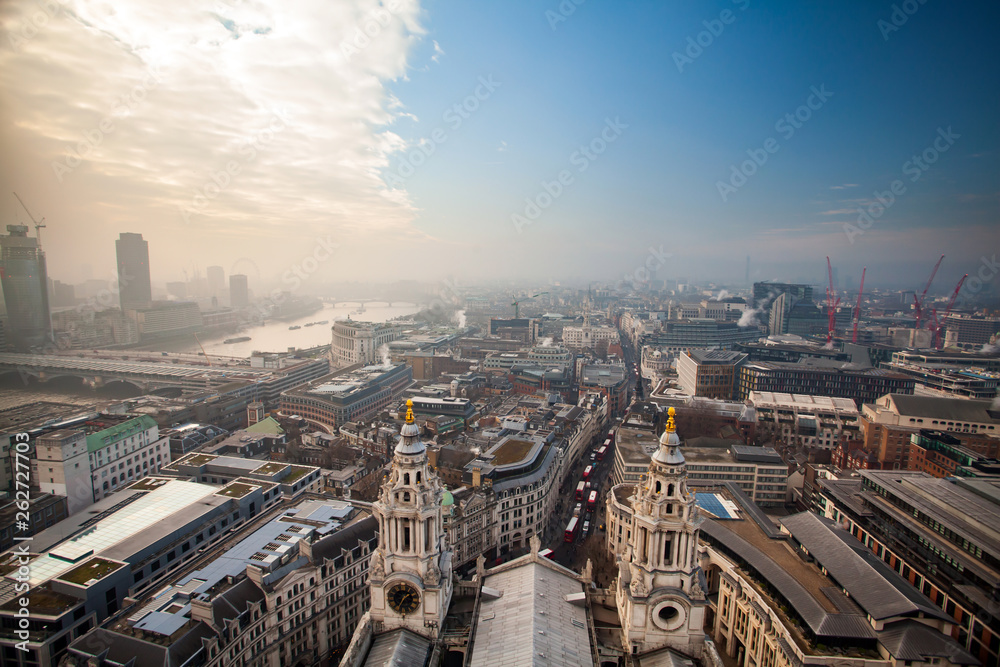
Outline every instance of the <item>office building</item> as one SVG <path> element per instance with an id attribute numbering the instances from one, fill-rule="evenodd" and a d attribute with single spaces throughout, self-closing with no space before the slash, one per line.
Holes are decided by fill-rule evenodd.
<path id="1" fill-rule="evenodd" d="M 228 666 L 257 664 L 272 667 L 303 663 L 325 663 L 336 649 L 346 643 L 369 602 L 366 585 L 367 561 L 376 542 L 375 521 L 368 511 L 337 500 L 306 500 L 296 505 L 273 510 L 267 520 L 238 535 L 226 551 L 212 551 L 194 570 L 181 574 L 152 595 L 140 599 L 136 612 L 110 626 L 94 630 L 70 645 L 68 657 L 86 665 L 88 660 L 106 660 L 104 664 L 135 659 L 135 665 L 166 664 Z"/>
<path id="2" fill-rule="evenodd" d="M 225 273 L 223 267 L 219 266 L 208 266 L 206 270 L 206 280 L 208 292 L 208 296 L 212 298 L 220 298 L 224 296 L 225 288 Z"/>
<path id="3" fill-rule="evenodd" d="M 132 482 L 154 473 L 170 461 L 169 439 L 160 436 L 157 424 L 151 417 L 143 416 L 116 423 L 111 422 L 106 428 L 88 433 L 79 429 L 64 429 L 48 433 L 36 440 L 36 457 L 32 464 L 32 471 L 41 491 L 67 497 L 69 515 L 75 514 Z"/>
<path id="4" fill-rule="evenodd" d="M 196 302 L 155 302 L 151 307 L 145 308 L 135 307 L 128 313 L 135 320 L 141 342 L 147 342 L 190 335 L 196 333 L 202 329 L 203 325 L 202 314 Z"/>
<path id="5" fill-rule="evenodd" d="M 186 481 L 148 477 L 94 504 L 88 512 L 78 513 L 32 537 L 28 581 L 18 581 L 18 565 L 24 565 L 16 547 L 2 556 L 3 585 L 0 589 L 0 624 L 7 629 L 17 628 L 24 606 L 18 599 L 26 597 L 32 631 L 22 650 L 15 647 L 21 641 L 12 630 L 0 633 L 0 651 L 5 665 L 56 665 L 69 643 L 126 607 L 126 598 L 142 596 L 151 590 L 158 590 L 170 575 L 186 567 L 205 550 L 226 536 L 230 528 L 245 523 L 259 512 L 270 499 L 271 505 L 281 499 L 262 484 L 215 486 Z M 28 591 L 17 591 L 15 586 L 27 584 Z"/>
<path id="6" fill-rule="evenodd" d="M 342 320 L 334 323 L 332 331 L 331 357 L 335 366 L 342 367 L 357 364 L 367 364 L 385 363 L 389 358 L 388 344 L 401 336 L 403 326 L 392 323 L 381 323 L 361 322 L 350 320 Z"/>
<path id="7" fill-rule="evenodd" d="M 281 396 L 281 411 L 288 415 L 296 415 L 332 428 L 337 428 L 348 423 L 368 420 L 382 411 L 394 407 L 404 391 L 412 382 L 412 369 L 404 364 L 382 366 L 351 366 L 285 392 Z"/>
<path id="8" fill-rule="evenodd" d="M 148 242 L 143 239 L 141 234 L 122 232 L 116 243 L 116 247 L 118 274 L 118 284 L 120 304 L 123 311 L 127 310 L 148 308 L 152 308 L 152 298 Z"/>
<path id="9" fill-rule="evenodd" d="M 678 384 L 680 388 L 691 395 L 716 399 L 731 400 L 735 398 L 737 383 L 739 377 L 738 370 L 747 359 L 747 355 L 741 352 L 718 350 L 706 350 L 694 349 L 681 354 L 677 358 L 677 366 Z"/>
<path id="10" fill-rule="evenodd" d="M 28 227 L 24 225 L 7 225 L 8 236 L 0 236 L 0 278 L 7 315 L 4 332 L 8 344 L 19 350 L 26 351 L 43 345 L 52 338 L 46 260 L 37 238 L 28 237 Z"/>
<path id="11" fill-rule="evenodd" d="M 937 478 L 924 472 L 884 471 L 860 471 L 860 480 L 820 481 L 824 514 L 840 525 L 879 561 L 910 583 L 909 595 L 927 596 L 953 623 L 955 638 L 985 666 L 994 667 L 1000 663 L 1000 617 L 996 613 L 1000 592 L 1000 539 L 1000 482 L 995 479 Z"/>
<path id="12" fill-rule="evenodd" d="M 983 346 L 995 342 L 995 338 L 1000 329 L 1000 317 L 987 317 L 958 314 L 949 314 L 943 323 L 946 329 L 945 340 L 950 345 Z"/>
<path id="13" fill-rule="evenodd" d="M 752 307 L 756 309 L 767 309 L 772 302 L 782 294 L 788 294 L 797 300 L 808 301 L 813 301 L 813 289 L 811 285 L 773 282 L 758 282 L 753 285 Z"/>
<path id="14" fill-rule="evenodd" d="M 246 308 L 249 304 L 249 294 L 248 279 L 246 275 L 240 274 L 231 274 L 229 280 L 229 293 L 230 307 L 236 309 Z"/>
<path id="15" fill-rule="evenodd" d="M 844 398 L 768 392 L 751 392 L 749 399 L 757 410 L 758 428 L 765 424 L 771 425 L 775 434 L 783 443 L 796 449 L 811 448 L 833 449 L 843 439 L 852 440 L 861 438 L 860 414 L 853 400 Z"/>
<path id="16" fill-rule="evenodd" d="M 618 364 L 587 364 L 582 367 L 579 382 L 579 388 L 581 392 L 598 392 L 607 397 L 609 415 L 614 416 L 622 415 L 627 407 L 629 383 L 628 373 L 624 365 Z"/>
<path id="17" fill-rule="evenodd" d="M 815 359 L 805 359 L 797 363 L 771 362 L 746 362 L 740 370 L 739 393 L 740 400 L 746 400 L 752 392 L 764 392 L 813 395 L 849 398 L 860 404 L 874 401 L 887 393 L 912 394 L 915 382 L 911 377 L 881 369 L 859 368 L 852 365 Z"/>
<path id="18" fill-rule="evenodd" d="M 639 346 L 650 346 L 674 357 L 687 350 L 712 348 L 724 350 L 733 349 L 736 344 L 756 341 L 763 335 L 758 327 L 754 326 L 741 327 L 735 322 L 706 319 L 691 319 L 687 320 L 669 320 L 662 322 L 662 326 L 657 332 L 641 334 Z"/>

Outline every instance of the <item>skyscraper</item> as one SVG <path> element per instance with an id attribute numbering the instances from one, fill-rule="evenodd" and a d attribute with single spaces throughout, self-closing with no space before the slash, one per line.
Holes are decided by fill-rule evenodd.
<path id="1" fill-rule="evenodd" d="M 221 297 L 225 288 L 225 275 L 223 267 L 219 266 L 209 266 L 206 270 L 208 293 L 208 297 Z"/>
<path id="2" fill-rule="evenodd" d="M 141 234 L 131 233 L 121 233 L 119 238 L 116 242 L 120 303 L 122 310 L 152 308 L 152 300 L 148 246 L 148 242 L 143 239 Z"/>
<path id="3" fill-rule="evenodd" d="M 232 274 L 229 281 L 230 289 L 230 306 L 233 308 L 241 308 L 246 307 L 249 303 L 249 296 L 247 276 L 242 274 Z"/>
<path id="4" fill-rule="evenodd" d="M 24 225 L 7 225 L 8 235 L 0 237 L 0 279 L 8 317 L 7 339 L 15 347 L 23 350 L 42 345 L 51 335 L 47 272 L 45 256 L 36 238 L 28 237 L 28 227 Z"/>

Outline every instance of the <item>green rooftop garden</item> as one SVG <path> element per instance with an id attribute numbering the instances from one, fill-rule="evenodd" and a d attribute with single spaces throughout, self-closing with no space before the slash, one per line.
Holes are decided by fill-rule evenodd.
<path id="1" fill-rule="evenodd" d="M 312 471 L 312 468 L 301 466 L 291 466 L 291 472 L 280 482 L 284 484 L 292 484 Z"/>
<path id="2" fill-rule="evenodd" d="M 252 486 L 248 484 L 236 483 L 231 483 L 218 491 L 214 494 L 235 498 L 241 498 L 249 493 L 254 489 L 259 487 Z"/>
<path id="3" fill-rule="evenodd" d="M 28 608 L 32 615 L 54 616 L 60 614 L 81 603 L 81 599 L 54 591 L 47 587 L 37 587 L 28 592 Z M 20 608 L 19 600 L 21 596 L 16 596 L 3 605 L 0 609 L 7 612 L 17 612 Z"/>
<path id="4" fill-rule="evenodd" d="M 217 458 L 215 455 L 201 454 L 194 454 L 175 462 L 175 465 L 182 465 L 199 466 L 204 465 L 213 461 Z"/>
<path id="5" fill-rule="evenodd" d="M 253 474 L 267 475 L 269 476 L 281 471 L 286 468 L 289 464 L 277 462 L 270 462 L 254 470 Z"/>
<path id="6" fill-rule="evenodd" d="M 89 581 L 93 579 L 100 580 L 112 572 L 124 566 L 123 564 L 101 558 L 94 558 L 59 576 L 59 580 L 81 585 L 85 585 Z"/>
<path id="7" fill-rule="evenodd" d="M 159 488 L 165 484 L 167 480 L 160 478 L 147 477 L 127 487 L 132 490 L 139 490 L 150 491 Z"/>
<path id="8" fill-rule="evenodd" d="M 492 452 L 494 458 L 492 463 L 497 466 L 505 465 L 515 463 L 523 460 L 530 451 L 535 442 L 528 440 L 511 439 Z"/>

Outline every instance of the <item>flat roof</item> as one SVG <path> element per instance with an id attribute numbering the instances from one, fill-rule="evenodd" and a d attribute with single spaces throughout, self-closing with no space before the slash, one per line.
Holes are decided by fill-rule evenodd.
<path id="1" fill-rule="evenodd" d="M 757 407 L 767 407 L 771 406 L 788 407 L 801 410 L 818 411 L 826 410 L 837 412 L 851 412 L 857 414 L 858 410 L 857 406 L 852 399 L 846 398 L 761 391 L 750 392 L 750 400 Z"/>
<path id="2" fill-rule="evenodd" d="M 117 560 L 127 561 L 139 548 L 122 548 L 133 538 L 141 538 L 144 544 L 150 544 L 226 501 L 214 495 L 218 487 L 210 485 L 169 479 L 165 484 L 147 492 L 88 527 L 42 553 L 29 564 L 31 586 L 36 586 L 71 570 L 90 555 L 99 555 Z"/>

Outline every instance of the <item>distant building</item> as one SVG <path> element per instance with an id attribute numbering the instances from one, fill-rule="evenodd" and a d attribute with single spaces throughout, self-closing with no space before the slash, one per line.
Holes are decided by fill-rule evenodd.
<path id="1" fill-rule="evenodd" d="M 121 310 L 142 309 L 152 308 L 152 298 L 148 242 L 143 239 L 141 234 L 122 232 L 116 243 L 116 250 L 118 266 L 118 285 Z"/>
<path id="2" fill-rule="evenodd" d="M 29 537 L 41 531 L 54 525 L 68 516 L 67 503 L 67 497 L 44 493 L 30 498 L 27 509 L 22 509 L 24 503 L 19 503 L 15 500 L 3 501 L 0 505 L 0 551 L 5 551 L 16 545 L 15 537 L 20 538 Z M 26 523 L 22 517 L 26 514 L 29 519 Z"/>
<path id="3" fill-rule="evenodd" d="M 625 366 L 618 364 L 588 364 L 583 366 L 579 382 L 580 392 L 600 392 L 607 397 L 609 415 L 618 416 L 622 414 L 627 406 L 628 397 L 629 381 Z"/>
<path id="4" fill-rule="evenodd" d="M 231 274 L 229 280 L 229 291 L 230 307 L 237 309 L 246 308 L 249 304 L 249 296 L 248 279 L 246 275 L 240 274 Z"/>
<path id="5" fill-rule="evenodd" d="M 860 368 L 846 364 L 821 360 L 807 359 L 797 363 L 769 362 L 747 362 L 740 369 L 739 398 L 744 401 L 751 393 L 764 391 L 776 393 L 805 394 L 849 398 L 860 404 L 873 401 L 887 393 L 912 394 L 915 382 L 913 378 L 886 370 L 869 368 Z"/>
<path id="6" fill-rule="evenodd" d="M 955 314 L 949 314 L 944 323 L 947 332 L 945 339 L 950 344 L 981 346 L 989 344 L 993 341 L 1000 330 L 1000 317 L 983 317 Z"/>
<path id="7" fill-rule="evenodd" d="M 281 396 L 281 412 L 287 415 L 297 415 L 335 429 L 350 422 L 364 421 L 384 410 L 394 407 L 403 392 L 412 382 L 412 369 L 404 364 L 384 366 L 351 366 L 285 392 Z"/>
<path id="8" fill-rule="evenodd" d="M 817 447 L 832 450 L 843 438 L 849 440 L 860 439 L 860 414 L 853 400 L 820 396 L 767 392 L 751 392 L 749 399 L 756 409 L 758 418 L 758 428 L 763 424 L 771 424 L 784 443 L 799 449 Z"/>
<path id="9" fill-rule="evenodd" d="M 388 348 L 379 349 L 400 337 L 403 328 L 399 324 L 362 322 L 347 320 L 340 320 L 333 325 L 332 336 L 331 355 L 334 365 L 342 367 L 357 364 L 373 364 L 386 361 L 383 357 L 389 357 Z"/>
<path id="10" fill-rule="evenodd" d="M 141 341 L 145 342 L 191 334 L 200 331 L 203 325 L 201 313 L 197 303 L 191 302 L 157 302 L 148 308 L 137 308 L 129 312 L 136 323 Z"/>
<path id="11" fill-rule="evenodd" d="M 693 349 L 681 354 L 677 358 L 678 386 L 692 395 L 718 399 L 731 400 L 735 398 L 739 375 L 738 370 L 747 358 L 746 354 L 734 351 Z"/>
<path id="12" fill-rule="evenodd" d="M 565 326 L 562 331 L 563 345 L 568 348 L 576 350 L 595 348 L 599 343 L 614 344 L 619 343 L 619 333 L 616 328 L 608 326 L 595 326 L 586 325 L 582 326 Z"/>
<path id="13" fill-rule="evenodd" d="M 813 289 L 811 285 L 770 282 L 758 282 L 753 285 L 752 307 L 757 309 L 766 308 L 779 296 L 786 293 L 798 300 L 813 301 Z"/>
<path id="14" fill-rule="evenodd" d="M 0 277 L 7 314 L 7 320 L 4 331 L 8 344 L 20 350 L 41 346 L 51 338 L 51 327 L 46 260 L 37 238 L 28 237 L 28 227 L 24 225 L 7 225 L 8 235 L 0 237 Z"/>
<path id="15" fill-rule="evenodd" d="M 706 348 L 715 348 L 725 350 L 733 349 L 736 344 L 756 341 L 763 336 L 759 328 L 755 326 L 740 327 L 737 322 L 719 321 L 708 319 L 690 319 L 686 320 L 668 320 L 663 322 L 660 330 L 654 333 L 643 334 L 640 341 L 643 346 L 647 345 L 658 349 L 672 356 L 676 356 L 689 349 Z"/>
<path id="16" fill-rule="evenodd" d="M 206 269 L 206 278 L 209 297 L 219 298 L 224 295 L 225 287 L 225 273 L 223 267 L 219 266 L 208 266 Z"/>

